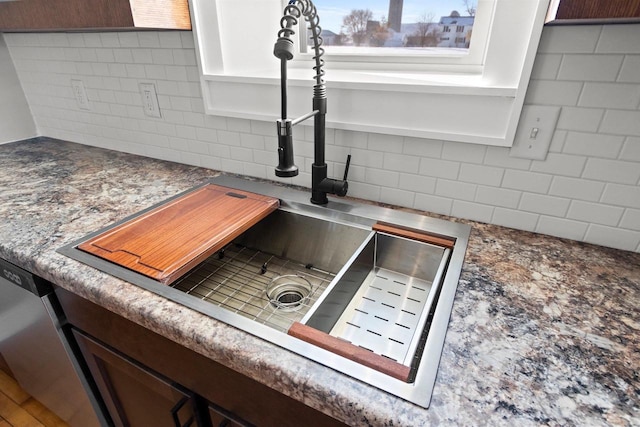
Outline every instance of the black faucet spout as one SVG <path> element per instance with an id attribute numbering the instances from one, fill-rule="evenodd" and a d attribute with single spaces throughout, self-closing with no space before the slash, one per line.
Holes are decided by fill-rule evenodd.
<path id="1" fill-rule="evenodd" d="M 281 60 L 281 119 L 277 121 L 278 129 L 278 165 L 275 170 L 276 176 L 283 177 L 292 177 L 298 175 L 298 168 L 294 165 L 293 154 L 293 148 L 292 127 L 302 121 L 314 116 L 314 161 L 312 165 L 312 190 L 311 203 L 323 205 L 328 203 L 327 194 L 334 194 L 338 196 L 345 196 L 348 189 L 347 177 L 348 163 L 345 169 L 345 175 L 343 180 L 332 179 L 327 177 L 327 165 L 325 161 L 325 126 L 327 106 L 326 89 L 323 78 L 324 74 L 322 57 L 324 53 L 322 46 L 321 29 L 316 9 L 311 0 L 290 0 L 284 10 L 284 15 L 281 21 L 281 29 L 278 33 L 278 38 L 274 47 L 274 55 Z M 303 17 L 308 22 L 313 43 L 316 77 L 313 92 L 312 112 L 292 121 L 287 118 L 287 61 L 293 58 L 293 42 L 290 37 L 295 33 L 292 27 L 298 23 L 298 19 Z"/>

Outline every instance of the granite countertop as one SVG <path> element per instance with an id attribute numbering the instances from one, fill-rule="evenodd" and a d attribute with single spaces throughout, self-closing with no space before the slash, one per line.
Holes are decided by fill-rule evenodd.
<path id="1" fill-rule="evenodd" d="M 218 173 L 214 171 L 45 138 L 0 145 L 0 257 L 7 260 L 254 379 L 352 425 L 518 425 L 640 425 L 640 255 L 481 223 L 468 222 L 473 228 L 453 308 L 430 409 L 424 409 L 121 280 L 109 276 L 57 253 L 56 249 L 134 213 L 199 184 Z"/>

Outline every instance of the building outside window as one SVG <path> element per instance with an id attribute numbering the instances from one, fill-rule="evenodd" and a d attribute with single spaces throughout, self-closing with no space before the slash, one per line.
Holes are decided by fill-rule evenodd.
<path id="1" fill-rule="evenodd" d="M 359 0 L 344 1 L 326 0 L 315 0 L 314 2 L 321 17 L 322 35 L 328 53 L 337 53 L 366 54 L 365 48 L 409 48 L 414 56 L 417 48 L 460 48 L 467 49 L 476 10 L 476 4 L 463 0 L 375 0 L 371 1 Z M 470 34 L 461 42 L 441 44 L 441 33 L 451 33 L 454 29 L 458 33 Z M 420 54 L 429 56 L 433 51 L 425 49 Z M 378 55 L 390 54 L 388 50 L 374 53 Z"/>

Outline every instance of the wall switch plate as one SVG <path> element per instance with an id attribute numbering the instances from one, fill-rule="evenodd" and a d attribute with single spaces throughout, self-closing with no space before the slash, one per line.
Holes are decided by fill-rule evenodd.
<path id="1" fill-rule="evenodd" d="M 73 79 L 71 82 L 73 93 L 77 103 L 78 107 L 85 110 L 89 110 L 91 109 L 84 85 L 82 80 L 77 80 Z"/>
<path id="2" fill-rule="evenodd" d="M 160 118 L 161 115 L 156 92 L 155 85 L 151 83 L 140 83 L 139 85 L 142 99 L 143 109 L 146 116 Z"/>
<path id="3" fill-rule="evenodd" d="M 545 160 L 549 149 L 561 108 L 554 106 L 540 106 L 524 105 L 516 132 L 514 143 L 510 151 L 510 156 L 520 158 L 540 160 Z"/>

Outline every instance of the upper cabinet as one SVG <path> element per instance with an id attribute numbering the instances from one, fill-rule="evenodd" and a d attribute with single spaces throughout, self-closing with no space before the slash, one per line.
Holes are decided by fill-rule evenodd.
<path id="1" fill-rule="evenodd" d="M 168 29 L 191 30 L 191 25 L 188 4 L 188 0 L 14 0 L 4 1 L 0 0 L 0 31 L 8 32 L 27 31 L 101 30 L 144 29 Z"/>
<path id="2" fill-rule="evenodd" d="M 551 0 L 547 21 L 554 24 L 598 23 L 635 22 L 640 21 L 640 0 Z"/>

